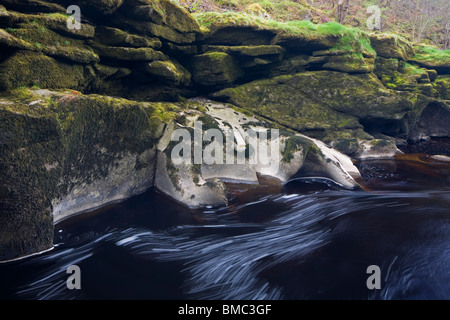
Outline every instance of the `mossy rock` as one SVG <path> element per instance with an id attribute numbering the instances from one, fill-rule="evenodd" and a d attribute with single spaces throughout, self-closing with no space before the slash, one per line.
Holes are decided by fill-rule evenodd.
<path id="1" fill-rule="evenodd" d="M 42 51 L 49 56 L 64 60 L 71 62 L 83 64 L 89 64 L 99 62 L 100 60 L 99 56 L 96 53 L 89 49 L 73 47 L 65 46 L 50 46 L 52 47 L 47 47 Z"/>
<path id="2" fill-rule="evenodd" d="M 169 0 L 130 0 L 125 3 L 123 10 L 129 17 L 138 21 L 149 21 L 155 24 L 163 25 L 182 33 L 199 33 L 200 29 L 199 25 L 186 9 Z"/>
<path id="3" fill-rule="evenodd" d="M 300 34 L 280 33 L 273 39 L 272 44 L 279 45 L 284 47 L 293 52 L 310 53 L 314 51 L 320 50 L 329 49 L 337 45 L 340 36 L 331 34 L 318 36 L 314 33 L 310 34 L 306 33 L 304 34 Z"/>
<path id="4" fill-rule="evenodd" d="M 143 192 L 152 186 L 155 169 L 155 143 L 162 133 L 161 125 L 174 119 L 179 111 L 177 106 L 166 103 L 144 103 L 95 95 L 85 96 L 75 92 L 54 92 L 47 90 L 19 89 L 0 96 L 0 147 L 2 160 L 0 167 L 0 202 L 1 206 L 0 225 L 0 260 L 11 259 L 51 248 L 53 239 L 53 223 L 69 215 Z"/>
<path id="5" fill-rule="evenodd" d="M 21 28 L 10 29 L 10 33 L 15 36 L 16 39 L 24 39 L 20 41 L 30 44 L 27 48 L 33 51 L 37 51 L 42 52 L 50 56 L 71 62 L 86 64 L 94 63 L 99 61 L 98 55 L 89 48 L 89 46 L 85 45 L 83 40 L 78 40 L 63 36 L 47 28 L 41 24 L 32 22 L 32 23 L 21 24 Z"/>
<path id="6" fill-rule="evenodd" d="M 228 88 L 213 94 L 213 97 L 227 101 L 254 112 L 290 128 L 305 132 L 322 130 L 331 131 L 357 130 L 361 128 L 359 121 L 370 122 L 377 119 L 400 121 L 412 107 L 412 103 L 398 95 L 394 92 L 385 88 L 373 74 L 363 74 L 351 75 L 339 72 L 327 71 L 311 71 L 288 76 L 281 76 L 270 79 L 256 81 L 233 88 Z"/>
<path id="7" fill-rule="evenodd" d="M 431 74 L 433 78 L 434 73 L 426 69 L 417 67 L 417 66 L 406 63 L 401 72 L 395 71 L 387 74 L 383 74 L 381 80 L 386 87 L 392 89 L 404 91 L 408 91 L 420 93 L 432 97 L 435 93 L 433 88 L 430 84 L 431 80 L 429 75 Z"/>
<path id="8" fill-rule="evenodd" d="M 410 58 L 410 61 L 415 63 L 422 67 L 429 69 L 434 69 L 440 74 L 450 74 L 450 50 L 440 50 L 434 47 L 427 46 L 423 45 L 415 45 L 416 55 Z"/>
<path id="9" fill-rule="evenodd" d="M 334 55 L 328 56 L 328 61 L 322 67 L 327 70 L 331 70 L 353 74 L 354 73 L 370 73 L 374 71 L 375 65 L 374 67 L 375 59 L 373 58 L 365 58 L 360 54 L 348 54 L 344 55 Z"/>
<path id="10" fill-rule="evenodd" d="M 198 53 L 198 49 L 197 45 L 179 45 L 168 42 L 165 45 L 164 51 L 167 51 L 168 54 L 172 56 L 190 56 L 197 55 Z"/>
<path id="11" fill-rule="evenodd" d="M 146 83 L 132 86 L 128 86 L 128 90 L 125 98 L 140 101 L 147 101 L 156 102 L 161 101 L 174 102 L 178 102 L 183 99 L 191 97 L 194 97 L 199 94 L 196 90 L 189 87 L 179 86 L 174 86 L 173 84 L 155 83 Z"/>
<path id="12" fill-rule="evenodd" d="M 0 124 L 1 139 L 0 146 L 1 153 L 0 182 L 1 187 L 0 196 L 1 211 L 0 218 L 0 260 L 12 259 L 51 248 L 53 243 L 53 218 L 51 214 L 51 198 L 56 190 L 58 179 L 62 172 L 62 155 L 64 154 L 57 120 L 44 115 L 29 115 L 22 112 L 22 106 L 1 98 L 0 109 L 0 116 L 2 120 Z"/>
<path id="13" fill-rule="evenodd" d="M 93 75 L 89 75 L 87 68 L 81 65 L 72 64 L 68 64 L 56 60 L 41 53 L 26 51 L 19 51 L 3 62 L 0 66 L 0 90 L 8 90 L 24 86 L 30 87 L 36 85 L 45 88 L 69 88 L 77 90 L 84 90 L 93 77 Z"/>
<path id="14" fill-rule="evenodd" d="M 242 71 L 236 64 L 233 58 L 228 54 L 221 52 L 210 52 L 192 57 L 190 65 L 190 70 L 193 76 L 193 79 L 195 83 L 205 86 L 215 86 L 231 84 L 233 83 L 243 75 Z"/>
<path id="15" fill-rule="evenodd" d="M 274 77 L 280 75 L 295 74 L 306 70 L 307 67 L 309 67 L 308 56 L 297 55 L 292 57 L 284 59 L 278 63 L 271 65 L 268 71 L 268 77 Z"/>
<path id="16" fill-rule="evenodd" d="M 217 12 L 205 12 L 203 13 L 197 13 L 193 15 L 201 25 L 206 28 L 204 35 L 205 37 L 204 41 L 206 44 L 235 46 L 246 45 L 270 45 L 272 40 L 276 33 L 271 27 L 265 24 L 263 20 L 251 15 L 228 12 L 223 13 Z"/>
<path id="17" fill-rule="evenodd" d="M 389 34 L 374 33 L 370 34 L 370 38 L 371 44 L 377 53 L 377 55 L 386 58 L 392 58 L 401 59 L 405 61 L 409 60 L 414 54 L 414 49 L 410 42 L 400 36 Z"/>
<path id="18" fill-rule="evenodd" d="M 151 48 L 141 48 L 121 47 L 109 46 L 105 45 L 92 41 L 89 42 L 92 47 L 100 57 L 108 60 L 121 61 L 145 61 L 164 60 L 168 59 L 166 55 L 160 51 L 155 50 Z"/>
<path id="19" fill-rule="evenodd" d="M 4 29 L 0 29 L 0 47 L 4 47 L 16 49 L 23 49 L 28 50 L 35 51 L 38 49 L 30 43 L 14 36 L 9 33 L 5 30 Z"/>
<path id="20" fill-rule="evenodd" d="M 90 39 L 94 37 L 95 33 L 95 27 L 86 22 L 87 21 L 82 21 L 80 29 L 71 29 L 67 28 L 67 21 L 68 17 L 66 14 L 56 13 L 51 14 L 43 15 L 38 18 L 33 20 L 42 25 L 59 33 L 73 38 L 84 39 Z"/>
<path id="21" fill-rule="evenodd" d="M 76 4 L 80 7 L 84 15 L 95 17 L 99 16 L 109 16 L 116 12 L 123 4 L 126 1 L 122 0 L 78 0 Z M 70 4 L 70 1 L 62 0 L 64 2 L 68 5 Z"/>
<path id="22" fill-rule="evenodd" d="M 435 80 L 433 84 L 438 93 L 438 97 L 441 99 L 446 100 L 450 100 L 450 76 L 438 76 L 436 80 Z"/>
<path id="23" fill-rule="evenodd" d="M 357 154 L 361 151 L 361 147 L 357 138 L 348 138 L 346 139 L 336 139 L 332 144 L 333 148 L 334 148 L 344 154 L 351 156 L 353 156 Z"/>
<path id="24" fill-rule="evenodd" d="M 38 13 L 45 12 L 43 13 L 58 12 L 66 12 L 66 8 L 58 4 L 51 1 L 35 0 L 2 0 L 2 4 L 9 10 L 13 10 L 25 12 L 30 13 Z"/>
<path id="25" fill-rule="evenodd" d="M 231 55 L 236 55 L 252 57 L 260 57 L 262 56 L 266 58 L 273 57 L 281 59 L 285 51 L 282 47 L 274 45 L 247 46 L 223 46 L 205 45 L 201 47 L 203 52 L 224 52 Z"/>
<path id="26" fill-rule="evenodd" d="M 162 45 L 160 40 L 157 38 L 152 38 L 131 34 L 116 28 L 106 27 L 96 27 L 96 40 L 103 44 L 112 46 L 133 47 L 137 48 L 144 47 L 149 47 L 155 49 L 160 49 Z"/>
<path id="27" fill-rule="evenodd" d="M 80 39 L 89 39 L 94 37 L 95 33 L 95 27 L 85 22 L 81 23 L 81 29 L 71 29 L 67 28 L 67 23 L 68 15 L 61 13 L 33 14 L 27 14 L 11 11 L 1 11 L 0 20 L 0 24 L 10 28 L 10 29 L 23 28 L 28 28 L 37 29 L 44 33 L 47 28 L 54 31 L 61 35 L 68 36 L 71 38 Z"/>
<path id="28" fill-rule="evenodd" d="M 114 24 L 128 30 L 131 30 L 136 33 L 152 37 L 157 37 L 163 40 L 182 45 L 190 44 L 196 41 L 196 32 L 191 32 L 181 33 L 165 25 L 158 24 L 147 21 L 141 21 L 132 19 L 126 16 L 121 16 L 117 14 L 113 16 L 112 21 Z"/>
<path id="29" fill-rule="evenodd" d="M 338 112 L 330 108 L 316 98 L 321 96 L 321 100 L 329 95 L 317 91 L 314 93 L 305 93 L 303 88 L 308 87 L 315 88 L 311 83 L 316 76 L 315 72 L 306 72 L 291 76 L 281 76 L 270 79 L 255 81 L 233 88 L 224 89 L 212 95 L 215 99 L 225 100 L 245 109 L 292 129 L 310 134 L 315 137 L 323 137 L 329 134 L 324 131 L 331 131 L 354 130 L 362 128 L 356 117 Z M 333 73 L 325 71 L 317 74 L 317 76 L 327 78 L 333 75 Z"/>
<path id="30" fill-rule="evenodd" d="M 374 72 L 377 76 L 377 77 L 381 79 L 385 76 L 392 76 L 395 72 L 399 71 L 399 60 L 394 58 L 385 58 L 378 56 L 377 56 L 375 60 L 375 67 Z"/>
<path id="31" fill-rule="evenodd" d="M 157 79 L 170 84 L 179 85 L 189 85 L 191 78 L 191 74 L 182 65 L 175 61 L 155 61 L 145 65 L 145 72 L 157 78 Z"/>

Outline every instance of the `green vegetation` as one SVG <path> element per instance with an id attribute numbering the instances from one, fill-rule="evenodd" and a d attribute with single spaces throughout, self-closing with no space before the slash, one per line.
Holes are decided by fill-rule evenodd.
<path id="1" fill-rule="evenodd" d="M 450 50 L 441 50 L 435 47 L 425 45 L 415 46 L 416 54 L 413 58 L 413 59 L 418 60 L 434 62 L 438 61 L 450 63 Z"/>

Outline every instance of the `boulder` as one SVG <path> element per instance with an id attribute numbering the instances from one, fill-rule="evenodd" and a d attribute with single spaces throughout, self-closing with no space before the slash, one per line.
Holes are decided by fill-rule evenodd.
<path id="1" fill-rule="evenodd" d="M 26 51 L 19 51 L 0 64 L 0 90 L 8 90 L 24 86 L 31 86 L 35 85 L 44 88 L 70 88 L 76 90 L 84 90 L 87 86 L 94 76 L 91 67 L 74 64 L 69 64 L 56 60 L 41 53 Z"/>
<path id="2" fill-rule="evenodd" d="M 186 9 L 169 0 L 127 0 L 123 9 L 127 16 L 138 21 L 149 21 L 158 25 L 164 25 L 181 33 L 200 33 L 200 28 L 197 22 L 189 13 Z"/>
<path id="3" fill-rule="evenodd" d="M 409 60 L 414 54 L 414 49 L 411 44 L 407 40 L 400 36 L 388 34 L 374 33 L 370 34 L 370 38 L 371 44 L 377 53 L 377 55 L 386 58 L 392 58 L 401 59 L 405 61 Z"/>
<path id="4" fill-rule="evenodd" d="M 154 61 L 145 65 L 145 72 L 153 76 L 157 79 L 170 84 L 177 85 L 189 85 L 191 79 L 191 75 L 182 65 L 175 61 Z"/>
<path id="5" fill-rule="evenodd" d="M 219 86 L 231 84 L 233 83 L 243 75 L 242 71 L 231 56 L 223 52 L 208 52 L 203 54 L 192 57 L 189 68 L 192 74 L 194 82 L 203 86 Z"/>
<path id="6" fill-rule="evenodd" d="M 425 108 L 421 113 L 417 123 L 418 130 L 421 136 L 436 137 L 450 137 L 450 126 L 448 125 L 450 122 L 450 104 L 446 103 L 442 101 L 431 101 Z"/>

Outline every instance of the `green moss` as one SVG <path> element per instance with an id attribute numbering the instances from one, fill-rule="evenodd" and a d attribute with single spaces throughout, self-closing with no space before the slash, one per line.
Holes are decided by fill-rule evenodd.
<path id="1" fill-rule="evenodd" d="M 288 138 L 285 143 L 285 147 L 282 153 L 282 161 L 288 163 L 294 158 L 294 153 L 301 150 L 303 154 L 304 159 L 307 155 L 309 151 L 318 151 L 317 146 L 310 140 L 306 138 L 299 136 L 295 135 Z"/>
<path id="2" fill-rule="evenodd" d="M 385 147 L 389 145 L 389 141 L 388 141 L 384 139 L 375 139 L 370 141 L 370 145 L 374 147 Z"/>
<path id="3" fill-rule="evenodd" d="M 199 117 L 198 117 L 197 121 L 198 121 L 202 122 L 203 128 L 203 130 L 214 129 L 220 129 L 218 122 L 211 116 L 207 114 L 205 114 Z"/>
<path id="4" fill-rule="evenodd" d="M 360 146 L 357 138 L 353 138 L 351 137 L 349 138 L 340 138 L 333 141 L 333 148 L 347 155 L 351 156 L 358 152 L 360 148 Z"/>
<path id="5" fill-rule="evenodd" d="M 23 51 L 20 51 L 3 62 L 0 71 L 0 90 L 11 90 L 23 86 L 30 87 L 33 85 L 38 85 L 43 88 L 69 88 L 82 91 L 90 80 L 86 75 L 84 67 L 79 65 L 72 65 L 61 62 L 39 53 Z"/>

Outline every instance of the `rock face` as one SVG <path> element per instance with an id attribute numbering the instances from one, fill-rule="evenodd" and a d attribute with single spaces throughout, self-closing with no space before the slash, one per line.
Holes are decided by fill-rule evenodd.
<path id="1" fill-rule="evenodd" d="M 153 185 L 157 141 L 164 125 L 162 118 L 169 119 L 176 114 L 168 112 L 172 106 L 158 103 L 141 103 L 101 96 L 85 96 L 75 92 L 59 92 L 23 89 L 14 91 L 0 99 L 1 121 L 0 125 L 2 158 L 1 173 L 1 188 L 0 243 L 0 259 L 7 259 L 51 248 L 53 237 L 53 223 L 78 212 L 97 207 L 141 193 Z"/>
<path id="2" fill-rule="evenodd" d="M 3 0 L 0 10 L 0 260 L 12 259 L 52 248 L 53 223 L 72 215 L 130 197 L 153 187 L 187 206 L 224 205 L 228 201 L 225 181 L 234 179 L 257 184 L 261 175 L 269 175 L 284 183 L 290 180 L 317 177 L 333 180 L 344 188 L 355 188 L 359 174 L 349 158 L 391 157 L 398 152 L 395 142 L 449 136 L 450 111 L 449 53 L 425 46 L 413 46 L 401 37 L 382 34 L 370 34 L 334 23 L 318 25 L 307 22 L 274 23 L 250 14 L 226 13 L 200 13 L 193 16 L 170 0 L 109 0 L 77 1 L 82 13 L 81 30 L 67 28 L 66 8 L 73 3 L 67 0 L 37 1 Z M 178 128 L 194 134 L 196 121 L 201 121 L 204 127 L 231 139 L 233 147 L 244 152 L 244 163 L 236 164 L 237 154 L 232 157 L 233 164 L 173 163 L 172 152 L 178 143 L 171 136 Z M 270 151 L 269 163 L 250 163 L 252 130 L 260 137 L 273 128 L 279 129 L 279 139 L 270 136 L 265 143 L 279 142 L 279 147 Z M 202 148 L 219 151 L 211 140 L 202 143 Z M 205 95 L 214 100 L 193 98 Z"/>

